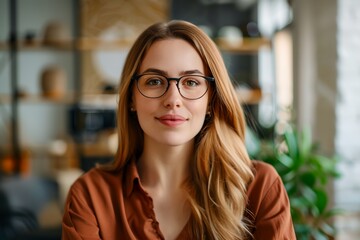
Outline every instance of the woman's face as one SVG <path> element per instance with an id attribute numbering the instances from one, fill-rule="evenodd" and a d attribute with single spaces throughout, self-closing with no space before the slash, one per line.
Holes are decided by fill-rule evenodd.
<path id="1" fill-rule="evenodd" d="M 176 85 L 176 81 L 170 81 L 169 88 L 165 94 L 158 98 L 148 98 L 142 95 L 134 84 L 133 90 L 132 107 L 136 110 L 139 123 L 144 133 L 144 140 L 146 144 L 151 144 L 175 146 L 191 143 L 202 128 L 207 110 L 209 90 L 202 98 L 194 100 L 185 99 L 180 94 Z M 183 40 L 179 39 L 168 39 L 155 42 L 148 50 L 140 66 L 138 74 L 151 73 L 156 73 L 171 78 L 177 78 L 189 74 L 205 75 L 205 68 L 202 60 L 198 53 L 190 44 Z"/>

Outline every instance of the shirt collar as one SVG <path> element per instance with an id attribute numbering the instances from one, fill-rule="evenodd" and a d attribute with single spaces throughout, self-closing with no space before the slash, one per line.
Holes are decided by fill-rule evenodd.
<path id="1" fill-rule="evenodd" d="M 124 185 L 126 196 L 129 197 L 132 192 L 133 192 L 135 183 L 136 181 L 138 185 L 140 182 L 139 174 L 137 168 L 135 161 L 135 159 L 131 159 L 124 170 L 123 174 L 125 174 L 125 187 Z"/>

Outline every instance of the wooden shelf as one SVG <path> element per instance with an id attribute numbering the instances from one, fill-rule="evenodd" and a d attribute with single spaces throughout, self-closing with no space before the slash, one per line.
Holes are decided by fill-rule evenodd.
<path id="1" fill-rule="evenodd" d="M 271 48 L 271 42 L 269 39 L 263 38 L 244 38 L 241 42 L 232 44 L 223 39 L 217 39 L 216 42 L 220 50 L 225 52 L 236 53 L 243 53 L 247 54 L 252 53 L 256 53 L 260 50 L 259 49 L 264 47 L 267 48 Z"/>
<path id="2" fill-rule="evenodd" d="M 30 42 L 22 41 L 17 44 L 19 50 L 55 50 L 70 51 L 75 49 L 80 51 L 101 50 L 114 50 L 129 49 L 132 45 L 136 39 L 121 39 L 108 41 L 96 38 L 79 38 L 75 43 L 71 40 L 48 44 L 43 43 L 41 40 L 35 40 Z M 260 48 L 264 47 L 271 48 L 271 40 L 264 38 L 245 38 L 237 44 L 231 44 L 223 39 L 219 39 L 215 40 L 216 43 L 221 51 L 227 52 L 238 53 L 256 53 Z M 9 44 L 5 42 L 0 42 L 0 50 L 9 50 Z"/>
<path id="3" fill-rule="evenodd" d="M 109 41 L 102 40 L 97 38 L 82 38 L 78 40 L 77 47 L 78 49 L 83 51 L 94 50 L 116 50 L 129 49 L 132 45 L 134 43 L 135 39 L 121 39 Z"/>
<path id="4" fill-rule="evenodd" d="M 0 50 L 4 50 L 8 49 L 8 44 L 4 42 L 0 42 Z"/>
<path id="5" fill-rule="evenodd" d="M 90 94 L 82 94 L 79 103 L 84 106 L 91 107 L 99 107 L 104 108 L 113 109 L 117 108 L 118 96 L 117 94 L 108 94 L 94 93 Z M 75 95 L 70 93 L 65 96 L 61 98 L 51 98 L 45 97 L 41 95 L 29 94 L 19 97 L 18 100 L 20 103 L 35 104 L 45 103 L 64 104 L 71 104 L 75 103 Z M 11 96 L 4 94 L 0 94 L 0 104 L 11 104 Z"/>
<path id="6" fill-rule="evenodd" d="M 257 104 L 261 101 L 262 97 L 262 93 L 261 89 L 254 89 L 243 87 L 237 87 L 236 90 L 237 95 L 239 100 L 241 104 Z"/>
<path id="7" fill-rule="evenodd" d="M 97 143 L 87 143 L 79 144 L 79 146 L 81 150 L 81 154 L 86 157 L 104 157 L 106 156 L 111 157 L 109 156 L 114 156 L 114 153 L 109 150 L 109 148 L 104 146 L 100 143 L 96 142 Z"/>
<path id="8" fill-rule="evenodd" d="M 43 51 L 50 50 L 67 51 L 71 51 L 75 48 L 72 41 L 65 41 L 54 43 L 48 43 L 46 44 L 39 40 L 35 40 L 30 42 L 25 41 L 21 41 L 17 43 L 17 49 L 19 51 Z M 10 50 L 10 46 L 9 43 L 4 42 L 0 42 L 0 50 Z"/>
<path id="9" fill-rule="evenodd" d="M 125 39 L 121 39 L 110 41 L 106 41 L 96 38 L 81 38 L 73 42 L 72 40 L 53 43 L 45 43 L 41 40 L 25 41 L 21 41 L 17 43 L 18 50 L 36 51 L 47 50 L 72 51 L 73 50 L 85 51 L 96 50 L 114 50 L 129 49 L 135 40 Z M 10 45 L 6 42 L 0 42 L 0 50 L 10 50 Z"/>
<path id="10" fill-rule="evenodd" d="M 3 104 L 9 104 L 11 101 L 11 96 L 9 95 L 4 94 L 0 94 L 0 105 Z"/>
<path id="11" fill-rule="evenodd" d="M 37 104 L 42 103 L 46 103 L 65 104 L 69 104 L 73 103 L 75 98 L 73 94 L 67 94 L 66 96 L 59 98 L 52 98 L 41 96 L 43 95 L 26 94 L 26 95 L 18 97 L 18 101 L 22 103 Z M 11 102 L 11 96 L 9 95 L 4 94 L 0 94 L 0 104 L 10 104 Z"/>
<path id="12" fill-rule="evenodd" d="M 81 98 L 80 104 L 86 107 L 98 107 L 110 109 L 115 109 L 117 108 L 118 100 L 118 94 L 83 94 Z"/>

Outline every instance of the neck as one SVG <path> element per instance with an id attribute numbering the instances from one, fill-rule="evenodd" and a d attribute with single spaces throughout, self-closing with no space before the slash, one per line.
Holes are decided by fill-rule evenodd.
<path id="1" fill-rule="evenodd" d="M 144 150 L 138 162 L 138 168 L 141 181 L 144 186 L 148 188 L 173 189 L 179 189 L 188 176 L 189 174 L 189 163 L 193 157 L 193 143 L 189 143 L 181 146 L 165 146 L 167 147 L 156 145 L 156 146 L 144 144 Z"/>

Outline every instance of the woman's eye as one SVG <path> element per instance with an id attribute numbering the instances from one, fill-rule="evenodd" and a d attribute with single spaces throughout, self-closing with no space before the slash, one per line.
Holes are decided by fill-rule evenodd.
<path id="1" fill-rule="evenodd" d="M 183 84 L 188 87 L 195 87 L 199 85 L 198 81 L 197 81 L 193 79 L 186 79 Z"/>
<path id="2" fill-rule="evenodd" d="M 152 78 L 152 79 L 147 80 L 146 85 L 155 86 L 157 86 L 162 85 L 163 81 L 160 79 L 156 78 Z"/>

